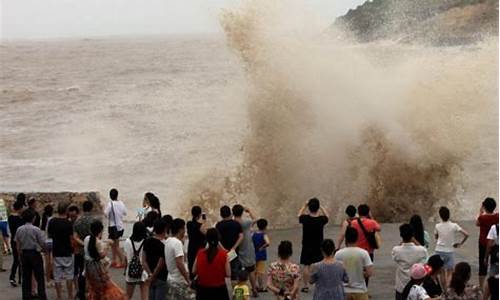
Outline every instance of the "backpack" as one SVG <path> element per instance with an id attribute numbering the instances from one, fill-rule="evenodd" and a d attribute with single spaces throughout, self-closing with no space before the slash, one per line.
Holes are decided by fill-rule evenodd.
<path id="1" fill-rule="evenodd" d="M 499 255 L 498 257 L 499 251 L 499 246 L 500 245 L 496 244 L 491 248 L 491 253 L 490 260 L 491 264 L 495 264 L 499 262 Z M 495 228 L 498 237 L 499 225 L 497 224 L 496 223 Z"/>
<path id="2" fill-rule="evenodd" d="M 140 246 L 136 251 L 133 240 L 131 242 L 133 250 L 133 255 L 131 260 L 128 266 L 128 276 L 131 278 L 135 279 L 139 279 L 142 277 L 143 269 L 140 259 L 139 254 L 143 246 L 143 241 Z"/>

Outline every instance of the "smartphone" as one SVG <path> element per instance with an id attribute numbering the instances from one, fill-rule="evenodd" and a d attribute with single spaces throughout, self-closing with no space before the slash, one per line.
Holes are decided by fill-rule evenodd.
<path id="1" fill-rule="evenodd" d="M 203 213 L 202 215 L 202 219 L 205 220 L 206 220 L 206 214 Z"/>

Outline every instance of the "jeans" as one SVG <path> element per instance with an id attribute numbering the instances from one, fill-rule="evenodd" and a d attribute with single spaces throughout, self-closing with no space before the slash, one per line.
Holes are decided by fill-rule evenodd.
<path id="1" fill-rule="evenodd" d="M 75 277 L 77 280 L 78 284 L 77 295 L 77 299 L 84 300 L 85 300 L 85 277 L 83 276 L 84 266 L 84 255 L 81 253 L 76 253 L 74 256 L 74 273 Z"/>
<path id="2" fill-rule="evenodd" d="M 155 279 L 157 280 L 152 281 L 149 288 L 149 300 L 165 300 L 168 288 L 167 286 L 167 282 L 159 279 Z"/>
<path id="3" fill-rule="evenodd" d="M 15 280 L 17 270 L 18 271 L 19 269 L 18 276 L 19 280 L 17 281 L 21 281 L 21 270 L 19 266 L 19 256 L 17 248 L 17 245 L 14 239 L 11 239 L 11 246 L 13 259 L 11 269 L 9 280 Z"/>
<path id="4" fill-rule="evenodd" d="M 33 274 L 37 283 L 38 295 L 39 299 L 47 300 L 45 288 L 44 271 L 43 260 L 41 255 L 38 251 L 34 250 L 23 250 L 21 254 L 22 280 L 22 299 L 24 300 L 31 299 L 31 281 Z"/>

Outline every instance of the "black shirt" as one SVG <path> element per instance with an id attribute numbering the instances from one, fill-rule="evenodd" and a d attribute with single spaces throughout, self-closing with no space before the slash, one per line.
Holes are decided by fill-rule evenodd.
<path id="1" fill-rule="evenodd" d="M 186 227 L 187 225 L 187 232 L 189 240 L 188 247 L 188 260 L 191 266 L 194 261 L 199 250 L 205 247 L 206 243 L 205 236 L 200 230 L 202 224 L 194 220 L 192 221 L 188 221 Z"/>
<path id="2" fill-rule="evenodd" d="M 10 215 L 8 218 L 9 229 L 11 233 L 11 240 L 14 241 L 15 241 L 15 236 L 17 229 L 25 223 L 19 215 Z"/>
<path id="3" fill-rule="evenodd" d="M 242 228 L 240 223 L 234 220 L 222 220 L 216 224 L 216 228 L 219 232 L 221 236 L 221 243 L 226 250 L 230 250 L 234 245 L 239 238 L 239 234 L 243 232 Z"/>
<path id="4" fill-rule="evenodd" d="M 73 235 L 73 227 L 70 221 L 64 218 L 54 217 L 49 221 L 47 229 L 48 236 L 53 239 L 53 247 L 52 251 L 54 257 L 68 257 L 72 256 L 73 249 L 72 248 L 71 239 Z"/>
<path id="5" fill-rule="evenodd" d="M 429 276 L 425 278 L 422 286 L 426 291 L 428 295 L 432 298 L 434 298 L 442 295 L 443 292 L 439 282 L 434 281 L 430 276 Z"/>
<path id="6" fill-rule="evenodd" d="M 309 247 L 320 247 L 322 242 L 324 238 L 323 233 L 324 226 L 328 223 L 328 217 L 322 216 L 313 217 L 309 215 L 302 215 L 299 217 L 299 221 L 303 226 L 302 245 L 306 245 Z"/>
<path id="7" fill-rule="evenodd" d="M 165 254 L 164 250 L 165 246 L 163 242 L 156 238 L 150 237 L 145 240 L 143 244 L 143 250 L 146 256 L 146 262 L 152 273 L 155 270 L 159 260 L 161 258 L 165 259 Z M 161 270 L 156 278 L 165 281 L 167 280 L 168 272 L 166 268 L 166 264 L 164 263 Z"/>

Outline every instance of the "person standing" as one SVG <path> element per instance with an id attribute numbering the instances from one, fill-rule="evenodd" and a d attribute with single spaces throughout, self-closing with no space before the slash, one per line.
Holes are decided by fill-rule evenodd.
<path id="1" fill-rule="evenodd" d="M 445 285 L 446 285 L 450 282 L 451 276 L 454 266 L 454 256 L 455 248 L 458 248 L 463 245 L 468 238 L 469 234 L 457 224 L 450 221 L 450 212 L 448 208 L 443 206 L 439 210 L 439 214 L 442 221 L 435 225 L 435 239 L 437 240 L 435 249 L 435 253 L 441 256 L 444 262 Z M 464 239 L 457 244 L 455 238 L 457 234 L 461 234 Z"/>
<path id="2" fill-rule="evenodd" d="M 491 226 L 487 236 L 487 245 L 485 255 L 485 259 L 484 264 L 488 265 L 488 259 L 490 262 L 490 276 L 494 276 L 499 274 L 499 238 L 498 240 L 499 232 L 499 223 Z"/>
<path id="3" fill-rule="evenodd" d="M 408 224 L 402 224 L 399 229 L 402 240 L 402 243 L 392 249 L 392 259 L 397 265 L 395 280 L 395 300 L 405 300 L 403 297 L 403 292 L 407 284 L 410 280 L 410 270 L 414 264 L 425 263 L 428 255 L 426 248 L 422 246 L 417 245 L 413 242 L 414 234 L 412 226 Z"/>
<path id="4" fill-rule="evenodd" d="M 365 250 L 356 246 L 358 238 L 358 231 L 351 227 L 347 227 L 345 234 L 346 247 L 340 250 L 335 254 L 335 258 L 339 261 L 343 263 L 350 281 L 345 286 L 346 300 L 369 300 L 368 290 L 365 279 L 370 277 L 373 272 L 373 264 L 368 252 Z"/>
<path id="5" fill-rule="evenodd" d="M 47 231 L 48 236 L 53 240 L 52 250 L 54 269 L 53 271 L 54 275 L 54 279 L 57 295 L 57 299 L 62 299 L 62 283 L 66 282 L 67 291 L 68 295 L 68 299 L 73 299 L 73 289 L 74 269 L 73 252 L 71 240 L 73 236 L 73 226 L 67 218 L 67 209 L 68 205 L 66 203 L 60 202 L 57 208 L 57 216 L 51 219 L 48 224 Z"/>
<path id="6" fill-rule="evenodd" d="M 268 224 L 267 220 L 262 218 L 262 219 L 257 220 L 257 225 L 258 231 L 254 232 L 252 236 L 253 244 L 255 249 L 256 265 L 256 271 L 258 291 L 261 292 L 267 292 L 266 283 L 267 285 L 266 271 L 267 249 L 270 245 L 270 241 L 269 237 L 267 233 L 267 228 Z"/>
<path id="7" fill-rule="evenodd" d="M 17 287 L 18 283 L 21 283 L 21 274 L 19 266 L 19 260 L 20 254 L 18 251 L 17 243 L 15 238 L 18 228 L 25 224 L 21 216 L 21 213 L 23 206 L 21 202 L 16 201 L 13 205 L 13 209 L 11 213 L 8 218 L 8 222 L 9 228 L 11 235 L 11 246 L 13 258 L 10 275 L 9 277 L 10 283 L 12 287 Z M 18 274 L 18 281 L 15 280 L 16 276 L 16 271 Z"/>
<path id="8" fill-rule="evenodd" d="M 22 212 L 22 218 L 25 224 L 19 227 L 16 232 L 15 237 L 17 249 L 20 255 L 20 259 L 22 272 L 22 299 L 27 300 L 32 298 L 31 290 L 32 286 L 32 278 L 34 274 L 37 285 L 38 298 L 43 300 L 47 299 L 45 290 L 44 271 L 43 260 L 40 251 L 43 251 L 45 246 L 45 236 L 39 228 L 33 225 L 35 217 L 33 210 L 27 209 Z"/>
<path id="9" fill-rule="evenodd" d="M 368 251 L 368 252 L 373 263 L 374 261 L 374 251 L 376 247 L 373 243 L 372 239 L 370 239 L 369 235 L 373 235 L 382 230 L 378 222 L 374 220 L 371 216 L 370 210 L 369 206 L 365 204 L 358 205 L 358 213 L 359 217 L 350 225 L 358 231 L 358 242 L 357 246 Z"/>
<path id="10" fill-rule="evenodd" d="M 312 265 L 312 274 L 310 279 L 310 283 L 315 284 L 315 289 L 313 299 L 314 300 L 345 299 L 344 283 L 350 282 L 348 276 L 342 262 L 338 262 L 334 257 L 335 251 L 335 245 L 332 239 L 326 239 L 322 242 L 321 249 L 324 257 L 322 261 Z"/>
<path id="11" fill-rule="evenodd" d="M 185 264 L 185 256 L 183 244 L 183 241 L 185 233 L 185 221 L 179 218 L 173 220 L 171 230 L 171 237 L 168 237 L 165 243 L 165 259 L 168 272 L 167 283 L 168 286 L 167 299 L 172 300 L 189 299 L 194 298 L 189 287 L 191 283 L 188 270 Z"/>
<path id="12" fill-rule="evenodd" d="M 485 262 L 485 255 L 488 242 L 487 241 L 487 235 L 492 225 L 499 224 L 499 215 L 497 211 L 495 214 L 496 202 L 493 198 L 487 197 L 482 203 L 479 212 L 479 214 L 476 220 L 476 224 L 479 228 L 479 238 L 478 242 L 479 260 L 479 283 L 482 288 L 484 283 L 487 273 L 488 275 L 488 266 Z"/>
<path id="13" fill-rule="evenodd" d="M 96 219 L 91 214 L 93 207 L 93 203 L 87 199 L 82 205 L 83 215 L 74 222 L 73 229 L 74 233 L 73 238 L 75 242 L 74 257 L 74 261 L 75 275 L 77 279 L 77 298 L 81 300 L 85 300 L 85 278 L 83 274 L 84 272 L 85 261 L 84 256 L 84 241 L 85 237 L 91 235 L 90 226 Z"/>
<path id="14" fill-rule="evenodd" d="M 3 199 L 0 199 L 0 228 L 1 234 L 3 238 L 3 243 L 1 246 L 0 251 L 4 250 L 3 251 L 3 254 L 10 255 L 11 253 L 10 244 L 9 239 L 8 220 L 7 208 Z"/>
<path id="15" fill-rule="evenodd" d="M 291 241 L 281 241 L 278 247 L 278 260 L 270 264 L 268 270 L 268 280 L 267 285 L 269 290 L 280 299 L 286 296 L 293 300 L 298 299 L 298 293 L 300 282 L 300 267 L 291 261 L 291 258 L 293 253 Z"/>
<path id="16" fill-rule="evenodd" d="M 443 285 L 441 284 L 441 280 L 442 276 L 441 275 L 444 264 L 444 262 L 439 255 L 434 255 L 428 258 L 427 264 L 430 268 L 430 271 L 425 278 L 423 282 L 423 287 L 426 291 L 429 296 L 433 298 L 439 298 L 443 293 Z"/>
<path id="17" fill-rule="evenodd" d="M 112 248 L 112 260 L 111 267 L 116 268 L 124 268 L 124 255 L 121 250 L 119 246 L 120 239 L 123 235 L 124 231 L 123 220 L 127 213 L 127 209 L 125 205 L 122 201 L 118 200 L 118 190 L 114 189 L 111 189 L 109 194 L 110 198 L 110 201 L 105 208 L 104 213 L 107 216 L 109 224 L 108 229 L 108 238 L 113 241 Z"/>
<path id="18" fill-rule="evenodd" d="M 482 291 L 479 286 L 470 284 L 471 272 L 471 268 L 469 264 L 465 262 L 461 262 L 456 265 L 452 274 L 451 280 L 448 288 L 442 300 L 482 300 Z"/>
<path id="19" fill-rule="evenodd" d="M 147 230 L 145 226 L 142 222 L 136 222 L 133 226 L 132 236 L 124 241 L 124 250 L 126 258 L 125 276 L 127 297 L 132 300 L 136 285 L 140 287 L 141 300 L 148 300 L 148 288 L 147 279 L 148 275 L 142 266 L 141 260 L 143 251 L 144 242 L 147 236 Z"/>
<path id="20" fill-rule="evenodd" d="M 328 222 L 329 220 L 327 211 L 321 206 L 319 201 L 317 198 L 313 198 L 308 201 L 305 204 L 300 210 L 298 214 L 299 221 L 302 225 L 302 249 L 300 257 L 300 264 L 303 265 L 303 279 L 304 287 L 300 290 L 306 294 L 309 290 L 309 282 L 310 266 L 313 264 L 322 260 L 321 245 L 324 235 L 324 227 Z"/>
<path id="21" fill-rule="evenodd" d="M 228 290 L 226 285 L 225 278 L 230 278 L 230 263 L 227 256 L 227 251 L 223 249 L 219 246 L 219 232 L 214 228 L 209 228 L 206 233 L 208 248 L 199 250 L 193 266 L 193 272 L 197 277 L 197 293 L 196 300 L 210 300 L 214 299 L 221 300 L 229 300 Z"/>
<path id="22" fill-rule="evenodd" d="M 216 228 L 221 236 L 221 243 L 224 248 L 228 251 L 229 256 L 236 253 L 236 251 L 243 239 L 243 231 L 240 223 L 232 219 L 231 209 L 227 206 L 222 206 L 220 209 L 220 215 L 223 219 L 216 224 Z M 231 266 L 231 279 L 234 283 L 238 278 L 238 273 L 241 269 L 241 265 L 240 261 L 238 257 L 234 257 L 230 262 Z"/>
<path id="23" fill-rule="evenodd" d="M 41 224 L 41 219 L 40 215 L 37 210 L 38 203 L 36 199 L 34 198 L 30 198 L 28 201 L 28 209 L 29 209 L 34 213 L 35 217 L 33 223 L 33 225 L 40 228 Z"/>
<path id="24" fill-rule="evenodd" d="M 355 206 L 351 205 L 348 205 L 345 211 L 346 217 L 346 219 L 342 221 L 339 237 L 337 241 L 337 250 L 341 248 L 343 241 L 344 243 L 346 229 L 351 226 L 351 223 L 356 220 L 356 215 L 357 211 Z"/>
<path id="25" fill-rule="evenodd" d="M 402 299 L 407 300 L 439 300 L 442 298 L 431 298 L 423 287 L 422 284 L 424 280 L 428 274 L 429 269 L 423 264 L 418 263 L 411 266 L 409 274 L 411 278 L 404 288 L 402 295 Z"/>
<path id="26" fill-rule="evenodd" d="M 194 279 L 194 275 L 192 271 L 195 259 L 199 250 L 205 248 L 206 242 L 205 236 L 206 230 L 206 218 L 204 214 L 202 214 L 202 210 L 200 206 L 193 206 L 191 210 L 192 220 L 187 222 L 188 246 L 188 251 L 187 255 L 188 261 L 188 267 L 190 274 L 191 280 Z"/>
<path id="27" fill-rule="evenodd" d="M 147 281 L 149 285 L 149 300 L 165 300 L 167 292 L 167 280 L 168 274 L 165 262 L 165 246 L 164 242 L 166 238 L 167 224 L 164 220 L 158 219 L 153 226 L 153 236 L 146 239 L 144 242 L 142 257 L 142 263 L 144 269 L 148 275 Z"/>
<path id="28" fill-rule="evenodd" d="M 414 238 L 415 244 L 417 244 L 423 246 L 427 249 L 429 248 L 429 242 L 430 238 L 428 233 L 425 229 L 421 218 L 419 215 L 413 215 L 410 219 L 409 223 L 412 227 L 414 232 Z"/>
<path id="29" fill-rule="evenodd" d="M 258 296 L 258 292 L 256 283 L 255 268 L 256 263 L 255 250 L 253 243 L 251 232 L 252 227 L 256 221 L 255 217 L 249 208 L 245 208 L 239 204 L 233 205 L 232 211 L 235 221 L 239 222 L 243 231 L 243 238 L 237 252 L 243 269 L 249 273 L 249 279 L 252 290 L 252 296 L 256 297 Z M 243 213 L 246 212 L 249 218 L 243 218 Z"/>
<path id="30" fill-rule="evenodd" d="M 85 271 L 87 282 L 87 291 L 88 293 L 87 300 L 128 300 L 128 298 L 123 290 L 122 290 L 111 280 L 106 266 L 108 262 L 107 254 L 109 245 L 109 241 L 102 241 L 103 225 L 98 219 L 91 224 L 91 235 L 87 236 L 84 240 L 85 266 Z"/>

